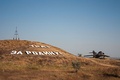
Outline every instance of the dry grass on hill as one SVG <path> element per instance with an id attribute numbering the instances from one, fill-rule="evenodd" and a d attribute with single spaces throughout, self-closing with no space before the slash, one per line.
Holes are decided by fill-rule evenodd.
<path id="1" fill-rule="evenodd" d="M 70 58 L 50 56 L 39 56 L 31 55 L 27 56 L 19 55 L 11 55 L 5 54 L 7 55 L 2 55 L 0 59 L 0 79 L 3 80 L 21 80 L 28 80 L 26 79 L 33 80 L 80 80 L 78 79 L 83 80 L 107 80 L 105 79 L 112 80 L 119 80 L 120 78 L 120 66 L 117 66 L 113 64 L 107 64 L 100 62 L 102 63 L 98 63 L 96 62 L 100 60 L 98 60 L 86 58 Z M 81 65 L 81 67 L 77 74 L 75 73 L 71 63 L 73 62 L 71 61 L 77 61 L 75 60 L 80 61 Z M 116 60 L 110 60 L 107 62 L 112 62 L 110 61 L 116 62 Z M 120 62 L 119 60 L 118 62 Z"/>
<path id="2" fill-rule="evenodd" d="M 54 55 L 55 56 L 45 55 L 18 55 L 4 54 L 0 55 L 0 80 L 107 80 L 119 80 L 120 78 L 120 60 L 102 59 L 87 58 L 79 57 L 75 57 L 74 55 L 70 54 L 63 50 L 52 46 L 51 48 L 55 50 L 63 52 L 64 56 L 60 56 Z M 32 43 L 33 45 L 33 42 L 27 41 L 22 41 L 18 42 L 10 41 L 5 42 L 6 44 L 1 43 L 1 40 L 0 43 L 0 48 L 1 52 L 5 52 L 6 49 L 7 50 L 9 51 L 13 49 L 22 49 L 21 47 L 25 47 L 24 49 L 32 49 L 27 46 L 27 45 Z M 79 71 L 77 72 L 79 73 L 75 73 L 72 64 L 73 61 L 79 61 L 81 66 Z M 42 44 L 46 45 L 48 44 L 42 43 L 34 42 L 34 44 Z M 9 43 L 9 44 L 7 47 L 6 45 Z M 49 46 L 51 46 L 50 44 Z M 4 51 L 2 51 L 3 49 Z"/>

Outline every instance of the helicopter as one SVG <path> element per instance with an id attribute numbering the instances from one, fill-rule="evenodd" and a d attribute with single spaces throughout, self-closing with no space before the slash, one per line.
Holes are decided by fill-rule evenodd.
<path id="1" fill-rule="evenodd" d="M 98 53 L 93 50 L 92 52 L 88 52 L 94 54 L 92 55 L 85 55 L 85 57 L 88 56 L 93 56 L 93 58 L 100 58 L 111 57 L 107 55 L 106 55 L 101 51 L 98 52 Z"/>

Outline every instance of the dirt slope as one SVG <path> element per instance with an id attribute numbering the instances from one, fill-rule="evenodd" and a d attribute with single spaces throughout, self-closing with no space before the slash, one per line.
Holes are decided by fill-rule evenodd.
<path id="1" fill-rule="evenodd" d="M 47 52 L 45 51 L 50 52 L 52 51 L 53 52 L 58 52 L 62 54 L 61 56 L 69 57 L 73 57 L 73 55 L 57 47 L 47 44 L 40 42 L 31 41 L 23 40 L 0 40 L 0 54 L 11 54 L 11 52 L 15 50 L 16 51 L 22 51 L 25 55 L 25 51 L 29 51 L 42 52 Z"/>
<path id="2" fill-rule="evenodd" d="M 120 78 L 120 60 L 102 59 L 86 58 L 82 57 L 78 57 L 71 54 L 59 48 L 55 47 L 54 46 L 39 42 L 28 41 L 24 40 L 19 41 L 7 40 L 1 40 L 0 43 L 0 80 L 107 80 L 105 79 L 112 80 L 119 80 Z M 27 50 L 32 51 L 54 51 L 52 52 L 56 51 L 61 53 L 63 54 L 57 55 L 33 55 L 35 54 L 26 55 L 25 53 L 21 55 L 22 54 L 10 54 L 11 52 L 11 50 L 15 50 L 24 52 L 25 51 Z M 79 61 L 81 66 L 80 69 L 77 74 L 73 71 L 75 71 L 71 63 L 75 61 Z M 41 44 L 43 46 L 48 46 L 51 48 L 40 48 Z M 40 45 L 36 47 L 38 48 L 29 46 L 30 45 Z"/>

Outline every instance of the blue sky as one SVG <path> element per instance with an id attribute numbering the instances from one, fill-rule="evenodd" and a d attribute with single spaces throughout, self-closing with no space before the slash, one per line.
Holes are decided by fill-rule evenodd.
<path id="1" fill-rule="evenodd" d="M 21 39 L 25 40 L 29 40 L 42 42 L 50 44 L 61 48 L 71 53 L 76 55 L 79 53 L 85 55 L 85 54 L 89 54 L 90 51 L 94 50 L 97 52 L 101 50 L 107 54 L 113 57 L 120 57 L 120 0 L 0 0 L 0 38 L 1 40 L 6 39 L 12 39 L 14 35 L 16 26 L 18 27 L 18 32 Z"/>

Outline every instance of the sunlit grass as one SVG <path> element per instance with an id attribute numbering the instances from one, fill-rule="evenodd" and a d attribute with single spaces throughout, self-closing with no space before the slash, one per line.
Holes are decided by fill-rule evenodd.
<path id="1" fill-rule="evenodd" d="M 3 41 L 2 44 L 0 41 L 0 53 L 4 52 L 5 54 L 0 55 L 0 79 L 3 80 L 41 80 L 119 80 L 120 78 L 120 60 L 102 59 L 87 58 L 81 57 L 77 57 L 73 56 L 62 50 L 59 51 L 61 51 L 66 55 L 62 56 L 58 56 L 42 55 L 25 55 L 27 54 L 19 55 L 15 55 L 7 54 L 6 55 L 7 51 L 15 49 L 20 50 L 29 50 L 33 49 L 28 46 L 31 42 L 27 41 L 16 41 L 10 40 L 12 41 Z M 73 62 L 76 61 L 80 62 L 80 68 L 76 74 L 75 71 L 72 65 L 72 61 Z M 60 48 L 54 47 L 52 47 L 52 50 L 57 50 Z M 33 44 L 43 44 L 43 43 L 33 42 L 31 43 Z M 45 46 L 46 44 L 44 43 Z M 34 49 L 37 50 L 39 49 Z M 44 50 L 46 50 L 45 48 Z M 3 43 L 4 42 L 4 45 Z M 10 45 L 7 45 L 8 44 Z"/>

